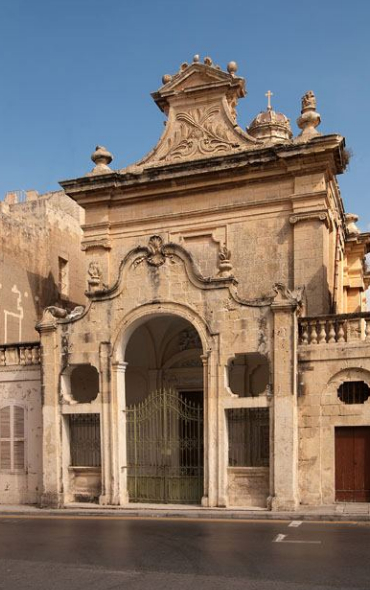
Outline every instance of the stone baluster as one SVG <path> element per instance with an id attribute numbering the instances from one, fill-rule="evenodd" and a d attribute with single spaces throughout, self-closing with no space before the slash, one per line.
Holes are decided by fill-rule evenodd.
<path id="1" fill-rule="evenodd" d="M 25 352 L 25 361 L 27 365 L 33 364 L 32 363 L 32 347 L 26 347 Z"/>
<path id="2" fill-rule="evenodd" d="M 328 325 L 328 343 L 334 343 L 336 342 L 336 338 L 335 323 L 333 320 L 329 320 Z"/>
<path id="3" fill-rule="evenodd" d="M 24 365 L 26 364 L 26 360 L 25 349 L 24 347 L 19 347 L 19 349 L 17 352 L 19 361 L 18 361 L 20 365 Z"/>
<path id="4" fill-rule="evenodd" d="M 301 342 L 299 342 L 303 345 L 307 345 L 309 342 L 308 326 L 308 322 L 306 321 L 302 321 L 301 324 Z"/>
<path id="5" fill-rule="evenodd" d="M 323 344 L 326 343 L 326 320 L 323 320 L 319 321 L 320 330 L 319 331 L 319 338 L 318 340 L 319 344 Z"/>
<path id="6" fill-rule="evenodd" d="M 349 318 L 351 319 L 347 319 L 346 323 L 347 329 L 347 337 L 346 339 L 348 343 L 348 341 L 352 341 L 361 340 L 361 327 L 362 329 L 361 322 L 361 318 Z"/>
<path id="7" fill-rule="evenodd" d="M 312 321 L 314 322 L 311 324 L 310 343 L 311 344 L 317 344 L 318 340 L 318 336 L 316 326 L 316 321 Z"/>
<path id="8" fill-rule="evenodd" d="M 40 348 L 37 346 L 33 346 L 32 349 L 31 353 L 32 355 L 32 364 L 39 364 L 40 362 Z"/>
<path id="9" fill-rule="evenodd" d="M 345 342 L 344 322 L 344 321 L 345 320 L 338 320 L 337 323 L 337 342 L 340 343 Z"/>

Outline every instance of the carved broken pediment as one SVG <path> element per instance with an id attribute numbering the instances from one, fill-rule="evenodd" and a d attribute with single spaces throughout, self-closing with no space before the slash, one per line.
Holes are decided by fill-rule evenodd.
<path id="1" fill-rule="evenodd" d="M 135 166 L 145 166 L 145 167 L 235 153 L 252 148 L 260 143 L 236 125 L 236 106 L 238 99 L 246 95 L 244 79 L 223 71 L 209 62 L 204 65 L 199 63 L 183 64 L 179 73 L 174 76 L 164 76 L 165 83 L 157 92 L 152 95 L 160 109 L 168 115 L 165 131 L 155 148 Z"/>
<path id="2" fill-rule="evenodd" d="M 231 114 L 226 112 L 225 103 L 219 104 L 215 103 L 211 106 L 196 107 L 177 111 L 170 116 L 165 133 L 151 155 L 140 163 L 144 165 L 176 162 L 231 153 L 236 153 L 254 145 L 254 140 L 249 140 L 247 134 L 235 127 L 231 118 Z"/>

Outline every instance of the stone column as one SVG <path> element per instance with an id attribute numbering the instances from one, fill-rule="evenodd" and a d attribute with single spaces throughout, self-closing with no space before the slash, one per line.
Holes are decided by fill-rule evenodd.
<path id="1" fill-rule="evenodd" d="M 207 439 L 205 441 L 205 459 L 207 463 L 208 483 L 207 487 L 208 499 L 207 505 L 210 507 L 218 505 L 218 411 L 218 398 L 217 391 L 218 381 L 216 356 L 216 352 L 214 351 L 207 355 L 208 359 L 205 365 L 205 376 L 207 380 L 205 383 L 205 411 L 206 415 L 205 419 Z"/>
<path id="2" fill-rule="evenodd" d="M 297 378 L 297 318 L 296 313 L 297 301 L 287 289 L 283 294 L 279 293 L 272 305 L 272 309 L 274 316 L 274 365 L 273 369 L 274 381 L 273 428 L 273 477 L 272 510 L 295 510 L 298 504 L 298 435 L 296 382 Z"/>
<path id="3" fill-rule="evenodd" d="M 42 422 L 43 426 L 42 449 L 43 479 L 43 490 L 41 498 L 41 506 L 57 508 L 63 505 L 61 466 L 62 456 L 62 446 L 60 422 L 61 418 L 59 405 L 58 382 L 60 367 L 60 350 L 56 320 L 50 313 L 45 311 L 43 319 L 37 326 L 41 339 L 42 360 L 41 364 L 42 378 Z"/>
<path id="4" fill-rule="evenodd" d="M 111 385 L 110 358 L 110 342 L 101 342 L 99 350 L 100 372 L 101 402 L 101 412 L 100 423 L 101 432 L 102 486 L 100 498 L 100 504 L 105 505 L 113 503 L 113 485 L 112 481 L 113 473 L 113 467 L 115 460 L 114 435 L 112 431 L 112 405 Z"/>
<path id="5" fill-rule="evenodd" d="M 228 435 L 226 415 L 226 411 L 223 402 L 225 398 L 225 372 L 227 369 L 229 356 L 224 355 L 220 355 L 220 361 L 218 367 L 218 389 L 219 393 L 217 402 L 218 424 L 218 499 L 217 506 L 222 507 L 226 507 L 228 504 L 228 448 Z"/>
<path id="6" fill-rule="evenodd" d="M 204 435 L 204 485 L 203 496 L 201 502 L 202 506 L 208 506 L 209 498 L 209 472 L 208 463 L 209 465 L 208 448 L 208 403 L 208 354 L 204 354 L 200 356 L 203 366 L 203 392 L 204 420 L 203 437 Z"/>
<path id="7" fill-rule="evenodd" d="M 125 375 L 127 366 L 127 362 L 118 362 L 112 365 L 113 389 L 113 398 L 112 409 L 114 413 L 115 431 L 115 435 L 113 443 L 117 450 L 115 455 L 117 459 L 114 468 L 114 481 L 113 504 L 125 505 L 129 502 L 127 478 L 127 444 L 126 421 L 126 398 Z"/>

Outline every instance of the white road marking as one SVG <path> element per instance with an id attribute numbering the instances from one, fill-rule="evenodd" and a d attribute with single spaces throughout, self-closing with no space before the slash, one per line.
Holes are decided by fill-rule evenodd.
<path id="1" fill-rule="evenodd" d="M 321 545 L 321 541 L 299 541 L 298 539 L 295 541 L 282 541 L 282 543 L 308 543 L 312 545 Z"/>
<path id="2" fill-rule="evenodd" d="M 278 534 L 273 541 L 274 542 L 287 543 L 294 544 L 292 543 L 299 544 L 321 544 L 321 541 L 311 540 L 288 540 L 286 539 L 287 535 L 282 534 Z"/>
<path id="3" fill-rule="evenodd" d="M 281 542 L 285 539 L 286 535 L 282 534 L 278 534 L 274 540 L 273 542 Z"/>
<path id="4" fill-rule="evenodd" d="M 292 527 L 299 527 L 302 523 L 302 521 L 298 521 L 298 520 L 296 521 L 294 520 L 287 526 Z"/>

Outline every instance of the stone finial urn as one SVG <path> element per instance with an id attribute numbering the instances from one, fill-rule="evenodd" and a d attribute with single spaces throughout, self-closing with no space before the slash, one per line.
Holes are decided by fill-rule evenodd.
<path id="1" fill-rule="evenodd" d="M 91 156 L 91 160 L 95 163 L 95 167 L 92 171 L 92 174 L 103 174 L 112 172 L 109 166 L 113 159 L 113 155 L 103 146 L 96 146 L 95 150 Z"/>
<path id="2" fill-rule="evenodd" d="M 356 224 L 359 218 L 358 215 L 351 213 L 346 213 L 345 216 L 346 226 L 349 236 L 355 236 L 361 233 L 359 229 Z"/>
<path id="3" fill-rule="evenodd" d="M 298 140 L 303 141 L 307 141 L 321 134 L 315 129 L 321 122 L 320 114 L 316 112 L 316 98 L 312 90 L 306 92 L 302 99 L 301 116 L 297 119 L 297 123 L 298 127 L 302 130 L 298 137 Z"/>

